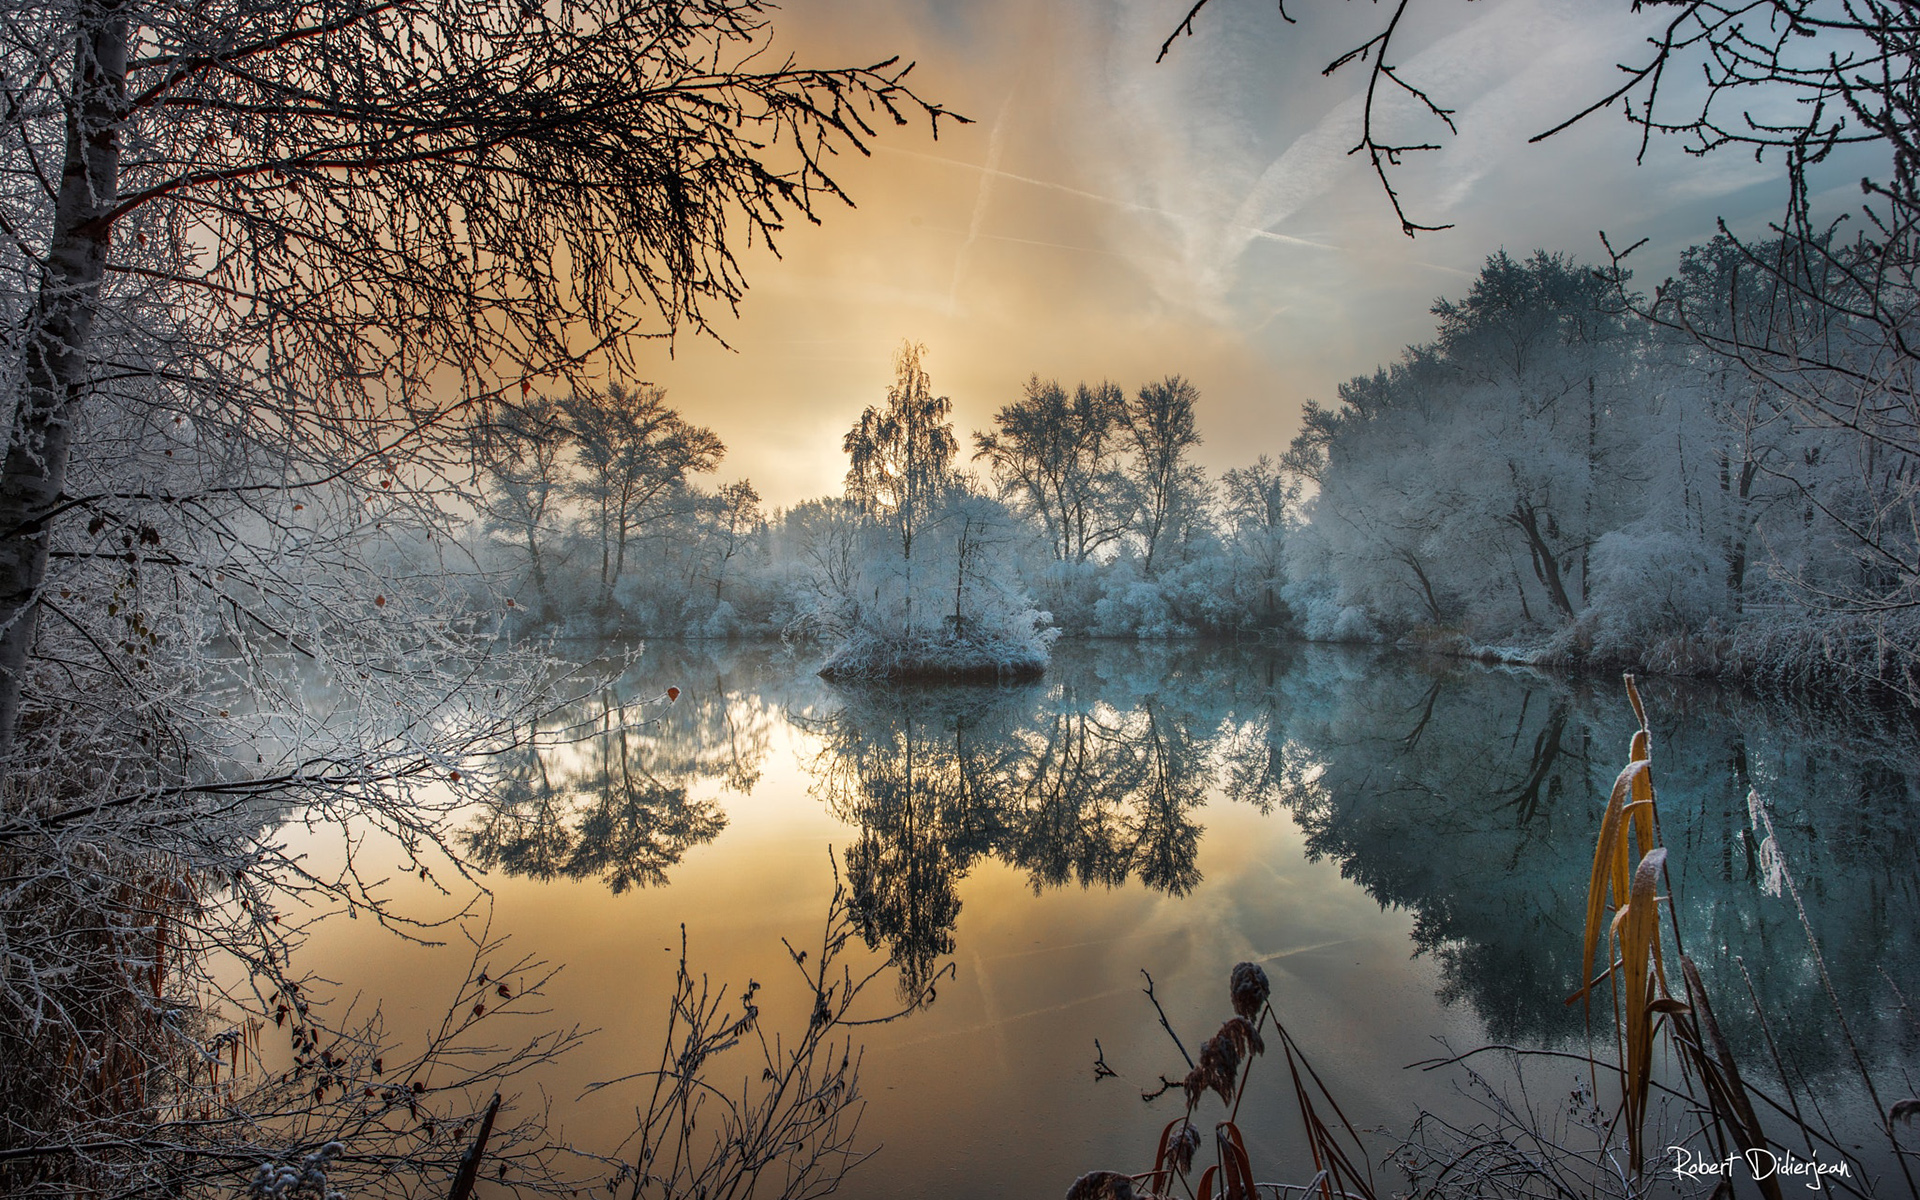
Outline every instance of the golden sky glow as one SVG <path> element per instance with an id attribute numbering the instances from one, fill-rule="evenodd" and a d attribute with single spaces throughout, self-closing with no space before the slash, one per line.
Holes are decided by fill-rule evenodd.
<path id="1" fill-rule="evenodd" d="M 894 349 L 904 337 L 924 343 L 935 391 L 952 397 L 963 443 L 1035 373 L 1067 382 L 1110 378 L 1130 390 L 1169 373 L 1194 379 L 1201 392 L 1202 462 L 1216 471 L 1284 450 L 1306 398 L 1333 401 L 1336 386 L 1431 335 L 1431 301 L 1461 294 L 1488 252 L 1550 248 L 1598 259 L 1603 228 L 1620 245 L 1651 238 L 1635 259 L 1643 286 L 1669 273 L 1680 248 L 1712 236 L 1716 214 L 1756 231 L 1785 195 L 1773 166 L 1735 155 L 1696 160 L 1660 145 L 1636 168 L 1634 131 L 1611 112 L 1537 147 L 1525 141 L 1611 87 L 1616 63 L 1635 57 L 1644 22 L 1579 0 L 1428 0 L 1392 58 L 1457 112 L 1461 135 L 1397 176 L 1414 219 L 1457 227 L 1407 240 L 1362 160 L 1345 154 L 1358 137 L 1360 73 L 1321 78 L 1326 61 L 1361 40 L 1383 14 L 1371 4 L 1293 5 L 1300 24 L 1285 26 L 1269 2 L 1215 0 L 1200 28 L 1157 67 L 1154 52 L 1188 5 L 1166 0 L 795 0 L 774 13 L 776 44 L 813 63 L 868 63 L 896 53 L 917 61 L 917 89 L 977 121 L 929 139 L 924 126 L 882 129 L 871 160 L 847 159 L 839 177 L 859 208 L 824 207 L 822 226 L 790 229 L 779 260 L 757 251 L 745 256 L 750 287 L 739 319 L 718 326 L 733 350 L 683 337 L 673 357 L 649 350 L 649 375 L 689 417 L 715 429 L 730 447 L 718 479 L 751 478 L 771 505 L 839 491 L 845 465 L 839 442 L 863 406 L 883 400 Z M 1436 131 L 1403 104 L 1385 109 L 1421 141 Z"/>

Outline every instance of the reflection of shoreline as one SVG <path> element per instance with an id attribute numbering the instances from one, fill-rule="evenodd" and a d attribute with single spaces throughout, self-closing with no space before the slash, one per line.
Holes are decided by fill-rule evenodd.
<path id="1" fill-rule="evenodd" d="M 1412 914 L 1415 948 L 1439 965 L 1442 997 L 1475 1013 L 1497 1040 L 1547 1045 L 1580 1035 L 1581 1010 L 1560 1004 L 1575 987 L 1585 881 L 1598 814 L 1626 743 L 1628 720 L 1613 693 L 1580 684 L 1358 648 L 1063 644 L 1045 682 L 1019 686 L 860 688 L 828 685 L 761 647 L 652 647 L 618 689 L 630 701 L 677 682 L 681 699 L 639 733 L 516 765 L 497 793 L 489 865 L 537 878 L 597 878 L 613 888 L 664 883 L 688 849 L 715 836 L 726 817 L 699 782 L 750 793 L 783 724 L 803 731 L 812 794 L 851 829 L 865 931 L 908 958 L 938 956 L 958 917 L 958 881 L 984 857 L 1011 865 L 1034 891 L 1140 884 L 1176 896 L 1198 887 L 1202 805 L 1234 803 L 1298 822 L 1310 855 L 1329 860 L 1380 904 Z M 1699 686 L 1649 681 L 1662 816 L 1677 846 L 1674 903 L 1711 992 L 1745 999 L 1749 973 L 1773 1027 L 1815 1030 L 1786 1053 L 1793 1078 L 1819 1081 L 1844 1062 L 1825 992 L 1802 967 L 1806 938 L 1788 907 L 1763 895 L 1744 802 L 1749 781 L 1775 799 L 1774 817 L 1822 945 L 1858 951 L 1829 963 L 1859 1040 L 1877 1054 L 1911 1055 L 1918 1039 L 1878 968 L 1899 979 L 1919 962 L 1920 774 L 1911 742 L 1825 726 L 1801 709 Z M 1743 1002 L 1726 1006 L 1721 1022 L 1737 1056 L 1766 1055 L 1760 1018 Z"/>
<path id="2" fill-rule="evenodd" d="M 1417 946 L 1441 962 L 1446 1000 L 1468 1002 L 1498 1041 L 1547 1044 L 1580 1036 L 1581 1011 L 1560 1004 L 1579 985 L 1578 934 L 1598 821 L 1633 719 L 1610 693 L 1465 668 L 1435 672 L 1404 669 L 1389 655 L 1369 657 L 1366 670 L 1326 670 L 1311 651 L 1282 684 L 1285 734 L 1296 780 L 1278 800 L 1301 824 L 1310 854 L 1328 857 L 1379 901 L 1414 913 Z M 1762 1018 L 1747 1001 L 1749 975 L 1770 1027 L 1811 1031 L 1784 1052 L 1796 1086 L 1843 1068 L 1847 1055 L 1826 991 L 1806 966 L 1808 941 L 1790 904 L 1766 896 L 1744 800 L 1754 786 L 1791 811 L 1780 845 L 1803 884 L 1811 924 L 1828 957 L 1847 1018 L 1862 1044 L 1910 1055 L 1920 1040 L 1880 967 L 1898 979 L 1920 961 L 1920 822 L 1920 776 L 1911 739 L 1873 739 L 1866 730 L 1824 740 L 1802 712 L 1751 696 L 1656 682 L 1648 690 L 1661 818 L 1675 847 L 1673 901 L 1691 951 L 1713 995 L 1730 997 L 1720 1021 L 1737 1056 L 1768 1055 Z"/>

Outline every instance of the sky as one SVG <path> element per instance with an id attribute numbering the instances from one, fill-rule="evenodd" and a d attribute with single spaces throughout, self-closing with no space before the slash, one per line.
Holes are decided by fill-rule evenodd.
<path id="1" fill-rule="evenodd" d="M 1413 220 L 1453 228 L 1406 238 L 1363 158 L 1346 152 L 1359 139 L 1363 70 L 1322 77 L 1326 62 L 1370 36 L 1391 10 L 1371 3 L 1294 0 L 1288 25 L 1268 0 L 1214 0 L 1161 64 L 1154 57 L 1189 0 L 791 0 L 773 13 L 774 46 L 814 65 L 863 65 L 901 54 L 921 95 L 974 119 L 972 125 L 881 127 L 870 157 L 844 156 L 835 175 L 858 207 L 823 204 L 818 227 L 797 223 L 779 241 L 780 258 L 756 249 L 743 256 L 749 288 L 738 315 L 715 324 L 728 347 L 693 336 L 644 352 L 642 369 L 686 416 L 715 430 L 730 448 L 715 480 L 749 478 L 772 507 L 842 490 L 841 439 L 865 406 L 883 403 L 901 341 L 923 343 L 935 392 L 950 397 L 963 447 L 1035 375 L 1067 384 L 1109 379 L 1128 389 L 1176 373 L 1199 387 L 1200 462 L 1215 473 L 1286 449 L 1305 401 L 1335 402 L 1337 386 L 1431 337 L 1433 300 L 1462 295 L 1488 254 L 1550 249 L 1599 260 L 1603 230 L 1617 247 L 1648 239 L 1630 261 L 1642 287 L 1671 274 L 1683 247 L 1712 237 L 1718 217 L 1739 233 L 1761 233 L 1786 196 L 1778 165 L 1735 152 L 1695 158 L 1659 141 L 1637 166 L 1638 132 L 1614 109 L 1536 146 L 1527 141 L 1617 85 L 1616 65 L 1642 56 L 1650 23 L 1621 0 L 1416 0 L 1390 60 L 1456 115 L 1457 137 L 1396 99 L 1380 111 L 1408 141 L 1443 141 L 1393 176 Z"/>

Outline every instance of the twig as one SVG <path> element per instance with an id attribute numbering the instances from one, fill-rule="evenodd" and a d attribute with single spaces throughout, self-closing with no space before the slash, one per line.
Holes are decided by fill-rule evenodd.
<path id="1" fill-rule="evenodd" d="M 1117 1077 L 1117 1073 L 1105 1062 L 1104 1053 L 1098 1038 L 1095 1038 L 1096 1058 L 1093 1068 L 1095 1081 L 1111 1077 Z"/>
<path id="2" fill-rule="evenodd" d="M 1154 984 L 1150 974 L 1142 967 L 1141 974 L 1147 979 L 1147 986 L 1143 989 L 1144 993 L 1156 1009 L 1161 1024 L 1182 1054 L 1190 1070 L 1195 1067 L 1194 1061 L 1175 1032 L 1154 992 Z"/>

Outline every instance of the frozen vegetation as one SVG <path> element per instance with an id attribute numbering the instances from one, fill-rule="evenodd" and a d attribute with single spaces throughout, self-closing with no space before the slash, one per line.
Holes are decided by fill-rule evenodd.
<path id="1" fill-rule="evenodd" d="M 525 627 L 582 635 L 625 633 L 695 637 L 781 637 L 818 647 L 826 674 L 844 677 L 1020 677 L 1041 673 L 1057 636 L 1173 637 L 1282 631 L 1287 627 L 1282 556 L 1298 498 L 1298 483 L 1268 457 L 1211 481 L 1196 464 L 1198 390 L 1178 376 L 1143 385 L 1132 397 L 1111 382 L 1068 389 L 1035 376 L 973 441 L 972 472 L 950 423 L 950 400 L 934 394 L 919 345 L 905 344 L 884 404 L 866 408 L 844 439 L 849 466 L 843 493 L 767 513 L 749 481 L 704 488 L 694 476 L 711 470 L 724 452 L 716 436 L 681 419 L 658 388 L 609 388 L 560 399 L 531 395 L 494 425 L 486 442 L 481 560 L 517 597 Z"/>
<path id="2" fill-rule="evenodd" d="M 1031 379 L 963 452 L 915 345 L 903 346 L 885 403 L 866 409 L 844 439 L 849 465 L 843 493 L 766 513 L 749 482 L 701 487 L 723 453 L 717 436 L 683 421 L 656 387 L 529 400 L 500 425 L 488 462 L 485 562 L 523 600 L 524 622 L 568 632 L 781 637 L 816 647 L 828 674 L 866 677 L 1027 675 L 1043 670 L 1053 637 L 1297 636 L 1313 640 L 1407 642 L 1432 650 L 1550 665 L 1599 664 L 1916 695 L 1915 445 L 1898 405 L 1870 403 L 1889 371 L 1874 325 L 1835 313 L 1851 283 L 1837 267 L 1812 296 L 1787 294 L 1754 265 L 1782 252 L 1720 240 L 1690 249 L 1653 309 L 1624 276 L 1549 253 L 1492 256 L 1464 297 L 1435 302 L 1436 338 L 1342 387 L 1333 405 L 1310 403 L 1287 451 L 1211 478 L 1197 465 L 1199 391 L 1176 375 L 1137 388 Z M 1820 322 L 1829 365 L 1775 372 L 1728 354 L 1713 339 L 1753 346 Z"/>
<path id="3" fill-rule="evenodd" d="M 1818 300 L 1787 294 L 1760 267 L 1782 259 L 1782 247 L 1741 247 L 1724 238 L 1689 250 L 1651 315 L 1618 273 L 1598 272 L 1563 255 L 1493 256 L 1463 300 L 1436 302 L 1437 339 L 1408 349 L 1398 362 L 1344 385 L 1334 406 L 1311 405 L 1286 461 L 1313 489 L 1289 544 L 1287 599 L 1308 638 L 1402 640 L 1547 664 L 1634 664 L 1658 671 L 1887 686 L 1915 696 L 1914 441 L 1897 404 L 1886 403 L 1880 330 L 1832 311 L 1850 285 L 1835 267 Z M 1819 326 L 1825 368 L 1804 357 L 1792 372 L 1771 372 L 1718 351 L 1714 338 L 1750 346 L 1779 335 L 1756 325 Z"/>

